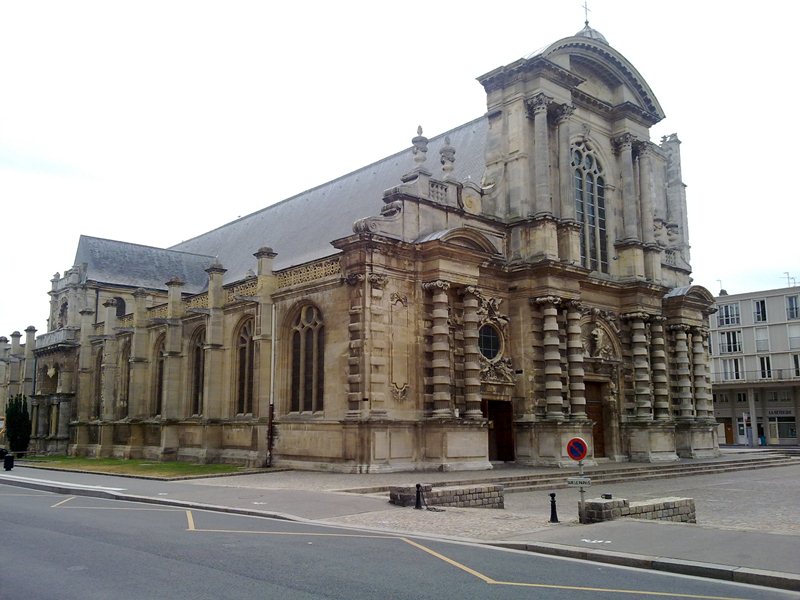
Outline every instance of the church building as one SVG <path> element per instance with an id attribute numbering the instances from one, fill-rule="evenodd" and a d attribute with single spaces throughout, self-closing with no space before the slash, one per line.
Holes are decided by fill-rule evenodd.
<path id="1" fill-rule="evenodd" d="M 81 455 L 283 466 L 344 472 L 490 469 L 496 461 L 538 466 L 569 464 L 565 442 L 578 435 L 588 441 L 591 461 L 670 461 L 719 455 L 710 388 L 708 318 L 715 300 L 705 288 L 691 285 L 686 197 L 677 134 L 652 143 L 649 129 L 665 117 L 656 96 L 633 65 L 587 24 L 580 32 L 478 78 L 488 97 L 485 115 L 429 140 L 419 128 L 410 148 L 165 250 L 81 235 L 73 265 L 51 280 L 48 331 L 37 336 L 34 327 L 0 338 L 0 406 L 17 392 L 28 395 L 33 417 L 33 449 Z"/>

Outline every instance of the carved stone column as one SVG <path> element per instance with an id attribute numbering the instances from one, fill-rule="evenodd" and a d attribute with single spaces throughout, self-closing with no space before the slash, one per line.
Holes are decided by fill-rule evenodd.
<path id="1" fill-rule="evenodd" d="M 451 389 L 452 381 L 450 366 L 450 346 L 448 317 L 449 319 L 449 304 L 448 291 L 451 283 L 441 280 L 423 283 L 423 289 L 432 293 L 433 306 L 432 311 L 432 359 L 433 413 L 433 417 L 451 417 L 453 413 Z"/>
<path id="2" fill-rule="evenodd" d="M 635 312 L 623 316 L 630 322 L 631 334 L 631 343 L 633 358 L 634 376 L 635 418 L 640 421 L 648 421 L 653 419 L 653 411 L 651 395 L 651 380 L 649 358 L 649 351 L 646 327 L 646 321 L 650 318 L 646 313 Z"/>
<path id="3" fill-rule="evenodd" d="M 580 321 L 581 317 L 581 303 L 573 300 L 567 302 L 567 346 L 571 417 L 574 421 L 587 419 L 584 377 L 583 346 Z"/>
<path id="4" fill-rule="evenodd" d="M 692 330 L 692 356 L 693 372 L 694 394 L 696 405 L 696 419 L 702 421 L 706 421 L 713 418 L 713 412 L 707 378 L 709 369 L 705 341 L 708 335 L 708 330 L 700 327 L 694 327 Z"/>
<path id="5" fill-rule="evenodd" d="M 680 402 L 678 420 L 692 420 L 694 417 L 694 408 L 692 400 L 692 385 L 690 367 L 689 350 L 687 342 L 687 333 L 689 329 L 688 325 L 679 324 L 670 326 L 670 329 L 673 333 L 675 341 L 675 356 L 674 361 L 678 378 L 677 387 L 678 392 L 677 394 Z"/>
<path id="6" fill-rule="evenodd" d="M 565 104 L 560 106 L 556 116 L 556 121 L 558 133 L 559 155 L 559 203 L 561 219 L 574 220 L 576 215 L 575 210 L 575 201 L 573 189 L 570 148 L 570 119 L 575 107 Z"/>
<path id="7" fill-rule="evenodd" d="M 547 112 L 552 99 L 543 93 L 539 93 L 534 96 L 529 103 L 529 110 L 533 113 L 534 125 L 534 181 L 535 191 L 533 216 L 545 214 L 553 215 L 550 184 L 550 165 L 549 138 Z"/>
<path id="8" fill-rule="evenodd" d="M 466 408 L 465 419 L 483 419 L 481 408 L 481 395 L 479 333 L 480 316 L 478 314 L 479 303 L 478 290 L 471 285 L 462 290 L 464 311 L 463 318 L 464 360 L 464 389 Z"/>
<path id="9" fill-rule="evenodd" d="M 106 310 L 105 314 L 102 368 L 102 419 L 106 421 L 116 419 L 116 402 L 115 393 L 117 381 L 118 362 L 117 355 L 117 342 L 114 332 L 116 325 L 116 299 L 107 299 L 103 304 Z"/>
<path id="10" fill-rule="evenodd" d="M 542 305 L 543 319 L 545 375 L 546 419 L 560 421 L 564 419 L 562 394 L 560 341 L 559 336 L 559 327 L 557 319 L 558 312 L 557 306 L 562 300 L 557 297 L 549 296 L 535 299 L 536 303 Z"/>
<path id="11" fill-rule="evenodd" d="M 346 418 L 357 421 L 361 416 L 361 406 L 363 395 L 363 383 L 364 329 L 363 319 L 364 309 L 364 282 L 366 278 L 363 273 L 351 273 L 344 278 L 345 283 L 353 289 L 350 293 L 349 322 L 348 326 L 349 336 L 349 349 L 347 378 L 348 382 L 347 398 L 348 400 Z"/>
<path id="12" fill-rule="evenodd" d="M 632 148 L 635 139 L 633 135 L 626 133 L 613 139 L 620 157 L 623 182 L 623 203 L 624 240 L 629 241 L 633 240 L 640 241 L 637 202 L 635 197 L 634 176 Z"/>
<path id="13" fill-rule="evenodd" d="M 655 242 L 654 229 L 654 200 L 655 192 L 653 184 L 653 149 L 651 143 L 647 142 L 639 145 L 640 173 L 640 185 L 642 241 L 648 244 L 652 244 Z"/>
<path id="14" fill-rule="evenodd" d="M 669 390 L 668 384 L 666 354 L 663 324 L 666 318 L 658 316 L 651 317 L 651 340 L 650 351 L 654 401 L 654 418 L 659 421 L 669 420 L 671 416 Z"/>

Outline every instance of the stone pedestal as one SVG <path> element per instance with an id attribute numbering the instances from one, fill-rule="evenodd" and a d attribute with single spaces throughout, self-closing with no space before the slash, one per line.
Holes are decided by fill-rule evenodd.
<path id="1" fill-rule="evenodd" d="M 670 462 L 677 461 L 675 427 L 673 423 L 651 422 L 631 422 L 622 425 L 623 433 L 627 440 L 630 460 L 634 462 Z"/>
<path id="2" fill-rule="evenodd" d="M 515 423 L 517 446 L 517 463 L 523 465 L 572 467 L 577 466 L 577 462 L 569 458 L 566 451 L 567 442 L 574 437 L 582 437 L 590 447 L 590 453 L 584 461 L 584 466 L 592 466 L 597 464 L 591 452 L 593 446 L 591 421 L 574 421 L 558 423 L 545 421 L 530 423 Z"/>
<path id="3" fill-rule="evenodd" d="M 720 456 L 717 437 L 718 433 L 716 424 L 711 423 L 687 422 L 678 422 L 676 425 L 675 435 L 676 439 L 676 449 L 679 457 L 684 458 L 712 458 Z"/>

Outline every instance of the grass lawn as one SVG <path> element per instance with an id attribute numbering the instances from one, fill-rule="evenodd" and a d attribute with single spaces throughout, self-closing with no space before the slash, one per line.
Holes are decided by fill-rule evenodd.
<path id="1" fill-rule="evenodd" d="M 39 466 L 44 468 L 70 470 L 123 475 L 163 478 L 194 477 L 210 476 L 218 474 L 241 473 L 252 471 L 238 466 L 222 464 L 196 464 L 181 462 L 162 462 L 143 460 L 129 460 L 113 458 L 91 458 L 60 456 L 43 456 L 27 455 L 22 464 L 29 466 Z"/>

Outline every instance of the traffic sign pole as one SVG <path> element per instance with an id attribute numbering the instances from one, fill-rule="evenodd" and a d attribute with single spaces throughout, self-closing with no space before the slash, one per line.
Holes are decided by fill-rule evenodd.
<path id="1" fill-rule="evenodd" d="M 587 521 L 585 521 L 585 489 L 582 484 L 579 489 L 580 494 L 579 517 L 579 522 L 583 524 Z M 583 465 L 583 460 L 578 461 L 579 469 L 579 476 L 582 477 L 584 476 Z"/>

